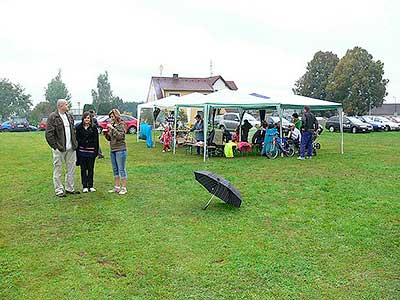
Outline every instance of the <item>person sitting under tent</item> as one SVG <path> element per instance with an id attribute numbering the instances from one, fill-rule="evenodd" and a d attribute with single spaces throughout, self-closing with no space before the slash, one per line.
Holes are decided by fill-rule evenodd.
<path id="1" fill-rule="evenodd" d="M 253 127 L 247 119 L 245 119 L 243 125 L 241 127 L 241 141 L 248 142 L 248 140 L 249 130 Z"/>
<path id="2" fill-rule="evenodd" d="M 268 122 L 264 121 L 263 121 L 262 125 L 255 133 L 252 138 L 252 144 L 257 146 L 259 150 L 261 150 L 263 142 L 264 142 L 266 131 L 268 127 Z"/>

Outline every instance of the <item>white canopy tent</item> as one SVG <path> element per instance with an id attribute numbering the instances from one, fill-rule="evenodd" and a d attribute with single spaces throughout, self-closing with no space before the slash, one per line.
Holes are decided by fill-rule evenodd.
<path id="1" fill-rule="evenodd" d="M 327 110 L 338 109 L 340 118 L 340 126 L 342 135 L 341 142 L 341 153 L 343 153 L 343 113 L 341 104 L 333 102 L 326 101 L 295 95 L 275 95 L 255 93 L 251 94 L 241 93 L 242 92 L 224 89 L 207 95 L 196 93 L 190 94 L 180 97 L 173 98 L 169 97 L 145 104 L 155 108 L 173 108 L 176 116 L 180 107 L 198 107 L 203 109 L 204 119 L 204 150 L 204 162 L 206 159 L 208 120 L 210 110 L 216 108 L 238 108 L 242 117 L 245 110 L 255 109 L 259 110 L 271 108 L 277 110 L 282 121 L 282 114 L 284 109 L 300 109 L 307 105 L 313 110 Z M 138 105 L 138 120 L 140 115 L 140 109 L 144 106 Z M 175 131 L 176 129 L 176 117 L 175 119 Z M 176 146 L 174 143 L 174 154 Z"/>

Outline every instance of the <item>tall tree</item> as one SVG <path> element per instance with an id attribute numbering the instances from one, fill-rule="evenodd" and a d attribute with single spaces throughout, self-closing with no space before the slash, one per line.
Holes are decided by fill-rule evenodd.
<path id="1" fill-rule="evenodd" d="M 0 117 L 3 119 L 7 119 L 12 116 L 25 116 L 28 114 L 30 106 L 32 105 L 31 98 L 30 94 L 25 94 L 25 89 L 18 84 L 15 84 L 4 78 L 0 80 Z"/>
<path id="2" fill-rule="evenodd" d="M 113 96 L 113 94 L 109 80 L 107 70 L 105 73 L 98 76 L 97 81 L 97 90 L 92 89 L 91 93 L 93 100 L 93 104 L 97 109 L 97 114 L 106 114 L 113 108 L 121 108 L 123 101 L 119 96 Z"/>
<path id="3" fill-rule="evenodd" d="M 337 65 L 331 77 L 327 86 L 327 99 L 342 103 L 345 112 L 352 115 L 363 114 L 367 113 L 369 109 L 377 106 L 381 106 L 387 93 L 386 86 L 389 81 L 388 79 L 383 79 L 384 71 L 384 64 L 380 61 L 374 61 L 373 56 L 364 49 L 360 47 L 354 47 L 353 49 L 349 49 Z"/>
<path id="4" fill-rule="evenodd" d="M 71 99 L 71 95 L 66 87 L 65 83 L 62 81 L 61 76 L 61 68 L 58 72 L 57 76 L 51 80 L 51 81 L 48 85 L 45 91 L 45 98 L 55 109 L 58 99 L 65 99 L 69 101 Z"/>
<path id="5" fill-rule="evenodd" d="M 339 60 L 338 56 L 331 52 L 326 52 L 318 51 L 314 56 L 312 60 L 308 64 L 306 73 L 302 77 L 297 80 L 295 84 L 294 93 L 300 95 L 314 98 L 323 100 L 326 99 L 326 87 L 328 83 L 328 79 L 333 72 Z"/>
<path id="6" fill-rule="evenodd" d="M 29 116 L 29 122 L 36 124 L 38 124 L 41 119 L 48 116 L 53 110 L 54 112 L 54 107 L 48 102 L 46 101 L 44 101 L 39 103 L 30 111 Z"/>

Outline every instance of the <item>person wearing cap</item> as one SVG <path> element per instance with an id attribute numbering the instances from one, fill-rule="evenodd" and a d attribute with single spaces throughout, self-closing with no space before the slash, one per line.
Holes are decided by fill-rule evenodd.
<path id="1" fill-rule="evenodd" d="M 301 130 L 302 125 L 302 121 L 299 118 L 298 112 L 297 114 L 296 112 L 292 114 L 293 120 L 293 122 L 295 126 L 298 130 Z"/>
<path id="2" fill-rule="evenodd" d="M 126 184 L 127 182 L 126 161 L 127 157 L 127 149 L 125 139 L 126 125 L 121 118 L 120 113 L 118 109 L 112 109 L 109 114 L 110 119 L 111 117 L 112 123 L 107 125 L 107 129 L 104 133 L 106 138 L 110 143 L 110 155 L 115 183 L 114 189 L 109 190 L 110 193 L 117 193 L 124 196 L 127 192 Z"/>
<path id="3" fill-rule="evenodd" d="M 297 154 L 300 147 L 301 139 L 301 133 L 299 129 L 298 130 L 294 124 L 292 124 L 291 123 L 290 128 L 288 135 L 288 139 L 292 140 L 294 145 L 295 145 L 295 150 Z"/>
<path id="4" fill-rule="evenodd" d="M 300 156 L 297 158 L 300 160 L 304 160 L 305 158 L 305 152 L 307 149 L 307 156 L 310 160 L 312 157 L 312 150 L 313 136 L 313 132 L 318 129 L 318 122 L 314 115 L 310 112 L 310 107 L 306 106 L 304 106 L 304 112 L 302 120 L 302 128 L 301 139 Z"/>

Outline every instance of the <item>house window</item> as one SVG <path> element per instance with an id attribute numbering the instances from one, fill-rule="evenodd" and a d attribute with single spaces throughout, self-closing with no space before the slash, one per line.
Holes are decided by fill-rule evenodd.
<path id="1" fill-rule="evenodd" d="M 169 96 L 175 96 L 180 97 L 180 93 L 171 93 L 170 91 Z"/>

